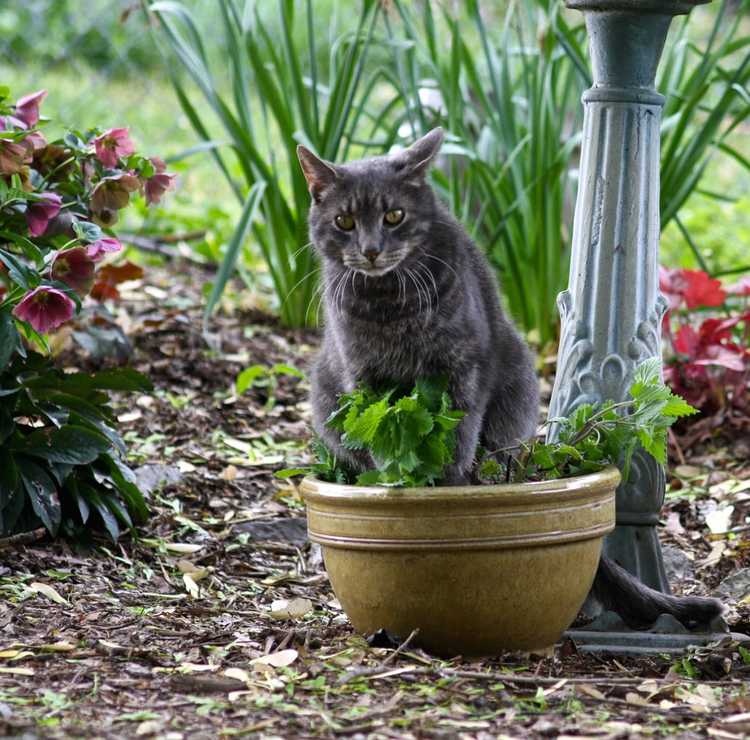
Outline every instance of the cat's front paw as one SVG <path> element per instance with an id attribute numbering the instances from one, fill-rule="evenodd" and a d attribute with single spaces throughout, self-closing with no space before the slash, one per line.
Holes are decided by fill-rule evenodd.
<path id="1" fill-rule="evenodd" d="M 455 466 L 451 466 L 446 471 L 445 477 L 443 479 L 440 483 L 440 485 L 447 486 L 462 486 L 471 484 L 471 477 L 469 472 L 460 470 Z"/>

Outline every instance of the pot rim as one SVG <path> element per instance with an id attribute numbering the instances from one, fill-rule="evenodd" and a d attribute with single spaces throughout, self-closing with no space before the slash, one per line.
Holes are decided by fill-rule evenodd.
<path id="1" fill-rule="evenodd" d="M 611 465 L 598 472 L 566 478 L 519 483 L 461 486 L 444 486 L 405 488 L 332 483 L 308 476 L 303 479 L 300 486 L 304 498 L 313 501 L 333 501 L 368 504 L 387 499 L 392 502 L 442 501 L 447 502 L 479 502 L 491 500 L 520 503 L 522 499 L 534 501 L 559 495 L 609 490 L 617 486 L 622 478 L 617 466 Z"/>

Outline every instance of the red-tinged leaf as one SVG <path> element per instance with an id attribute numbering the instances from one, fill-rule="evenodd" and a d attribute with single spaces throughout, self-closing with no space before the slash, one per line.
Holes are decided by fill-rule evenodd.
<path id="1" fill-rule="evenodd" d="M 684 325 L 679 328 L 676 334 L 673 342 L 674 348 L 678 353 L 686 355 L 691 358 L 697 355 L 700 344 L 700 339 L 699 334 L 690 326 Z"/>
<path id="2" fill-rule="evenodd" d="M 727 294 L 722 288 L 720 280 L 711 278 L 704 271 L 688 270 L 681 270 L 686 286 L 684 292 L 685 301 L 688 308 L 721 306 L 724 302 Z"/>
<path id="3" fill-rule="evenodd" d="M 712 278 L 704 271 L 683 269 L 669 269 L 660 267 L 659 279 L 660 289 L 669 300 L 670 308 L 677 308 L 683 300 L 688 308 L 721 306 L 724 302 L 728 294 L 722 289 L 720 280 Z"/>
<path id="4" fill-rule="evenodd" d="M 129 261 L 115 265 L 111 264 L 105 265 L 98 270 L 97 275 L 97 281 L 106 282 L 112 285 L 116 285 L 131 280 L 141 279 L 144 275 L 143 268 Z"/>
<path id="5" fill-rule="evenodd" d="M 720 343 L 731 338 L 731 329 L 741 321 L 741 317 L 737 316 L 729 319 L 721 319 L 711 318 L 704 320 L 699 328 L 699 335 L 701 345 L 707 346 Z"/>
<path id="6" fill-rule="evenodd" d="M 90 294 L 92 298 L 100 302 L 107 300 L 119 300 L 120 294 L 116 287 L 105 281 L 95 283 Z"/>
<path id="7" fill-rule="evenodd" d="M 743 372 L 745 369 L 744 351 L 739 348 L 732 348 L 722 345 L 713 345 L 706 348 L 705 353 L 698 359 L 692 361 L 697 365 L 718 365 L 737 372 Z"/>

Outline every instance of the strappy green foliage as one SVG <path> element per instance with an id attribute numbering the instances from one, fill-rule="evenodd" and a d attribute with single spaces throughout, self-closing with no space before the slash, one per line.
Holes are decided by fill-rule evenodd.
<path id="1" fill-rule="evenodd" d="M 313 305 L 318 282 L 315 258 L 308 244 L 307 220 L 310 198 L 296 155 L 296 144 L 302 143 L 327 160 L 343 160 L 349 157 L 360 123 L 369 122 L 380 128 L 370 107 L 374 90 L 391 87 L 382 67 L 370 56 L 381 4 L 375 0 L 365 0 L 327 19 L 315 14 L 313 0 L 258 3 L 251 0 L 216 0 L 216 26 L 200 28 L 187 3 L 173 0 L 143 0 L 147 8 L 156 18 L 180 106 L 244 206 L 242 220 L 224 260 L 205 312 L 210 315 L 234 269 L 248 230 L 263 254 L 280 307 L 281 319 L 288 327 L 314 324 L 316 314 Z M 379 144 L 359 146 L 358 151 L 381 153 L 385 140 Z M 222 58 L 212 57 L 209 33 L 212 41 L 218 36 Z M 173 62 L 177 61 L 194 84 L 189 87 Z M 236 160 L 243 183 L 234 178 L 231 158 Z"/>
<path id="2" fill-rule="evenodd" d="M 508 1 L 503 10 L 479 0 L 456 3 L 363 0 L 326 4 L 324 13 L 312 0 L 216 0 L 217 27 L 199 27 L 185 1 L 141 0 L 159 20 L 157 38 L 164 40 L 177 97 L 185 114 L 245 207 L 243 221 L 226 255 L 207 308 L 210 314 L 236 264 L 248 231 L 266 259 L 284 323 L 296 326 L 315 323 L 316 264 L 307 242 L 306 217 L 310 199 L 293 149 L 301 142 L 330 161 L 386 151 L 392 143 L 408 144 L 437 124 L 446 127 L 445 157 L 433 171 L 434 182 L 499 272 L 510 311 L 518 323 L 544 345 L 558 335 L 557 295 L 567 284 L 582 121 L 581 92 L 592 84 L 582 15 L 565 13 L 561 0 Z M 677 19 L 664 51 L 656 87 L 667 96 L 662 128 L 661 205 L 662 228 L 673 221 L 705 270 L 699 248 L 679 217 L 680 209 L 695 191 L 726 201 L 729 195 L 704 191 L 703 176 L 712 157 L 719 153 L 750 170 L 750 163 L 733 145 L 739 125 L 750 113 L 750 37 L 740 28 L 750 0 L 742 0 L 736 10 L 722 0 L 702 43 L 696 44 L 689 34 L 707 16 Z M 223 55 L 216 60 L 215 37 Z M 178 73 L 181 66 L 193 84 Z"/>

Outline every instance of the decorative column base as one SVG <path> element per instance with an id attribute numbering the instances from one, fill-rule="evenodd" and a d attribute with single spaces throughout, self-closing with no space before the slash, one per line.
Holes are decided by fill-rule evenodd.
<path id="1" fill-rule="evenodd" d="M 562 326 L 557 375 L 550 405 L 550 417 L 567 416 L 581 404 L 626 400 L 636 367 L 647 358 L 661 357 L 661 322 L 666 304 L 658 289 L 660 119 L 664 98 L 654 89 L 656 71 L 672 17 L 708 0 L 565 0 L 568 7 L 584 11 L 593 66 L 593 85 L 584 95 L 584 126 L 578 192 L 574 221 L 569 288 L 559 298 Z M 634 456 L 629 480 L 621 485 L 617 494 L 617 528 L 605 541 L 604 552 L 647 585 L 666 593 L 669 589 L 656 530 L 665 491 L 665 472 L 652 458 L 642 452 Z"/>

